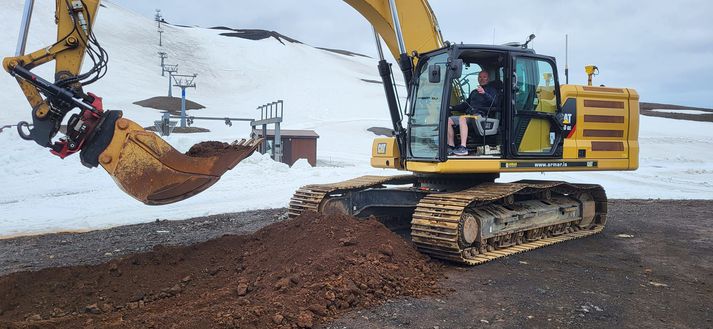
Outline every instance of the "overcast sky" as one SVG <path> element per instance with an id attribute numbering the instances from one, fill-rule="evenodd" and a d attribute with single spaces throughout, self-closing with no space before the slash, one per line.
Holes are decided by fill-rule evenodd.
<path id="1" fill-rule="evenodd" d="M 595 83 L 615 87 L 629 87 L 637 90 L 643 101 L 669 103 L 713 108 L 713 20 L 709 17 L 713 10 L 713 2 L 697 0 L 668 1 L 620 0 L 574 1 L 560 0 L 524 1 L 430 0 L 431 5 L 439 22 L 444 38 L 454 42 L 496 44 L 523 40 L 531 33 L 535 33 L 534 48 L 539 53 L 557 57 L 562 82 L 564 82 L 565 48 L 565 34 L 569 34 L 569 55 L 570 83 L 586 84 L 583 65 L 592 64 L 599 66 L 600 75 L 595 78 Z M 374 56 L 376 52 L 371 28 L 368 22 L 347 4 L 339 0 L 287 0 L 255 1 L 215 0 L 198 1 L 176 0 L 111 0 L 113 2 L 150 18 L 154 17 L 156 9 L 160 9 L 164 19 L 175 24 L 209 27 L 221 25 L 236 28 L 253 28 L 274 30 L 313 46 L 346 49 Z"/>

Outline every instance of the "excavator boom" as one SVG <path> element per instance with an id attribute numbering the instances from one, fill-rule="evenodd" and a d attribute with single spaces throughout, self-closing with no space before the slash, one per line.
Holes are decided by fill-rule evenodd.
<path id="1" fill-rule="evenodd" d="M 444 42 L 435 15 L 426 0 L 343 0 L 360 13 L 375 29 L 384 41 L 395 59 L 399 59 L 402 52 L 399 46 L 396 24 L 394 22 L 390 4 L 392 2 L 398 13 L 405 53 L 410 55 L 413 51 L 420 53 L 434 50 L 443 47 Z"/>

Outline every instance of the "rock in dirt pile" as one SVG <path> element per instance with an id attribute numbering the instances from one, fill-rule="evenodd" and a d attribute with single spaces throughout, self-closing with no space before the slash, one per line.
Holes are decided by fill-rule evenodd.
<path id="1" fill-rule="evenodd" d="M 86 327 L 147 328 L 308 328 L 350 309 L 373 306 L 396 296 L 420 296 L 440 293 L 437 283 L 442 270 L 413 248 L 411 244 L 393 233 L 376 220 L 360 220 L 347 216 L 327 216 L 309 212 L 293 220 L 268 226 L 250 235 L 228 236 L 187 247 L 157 247 L 151 252 L 133 255 L 100 265 L 47 269 L 36 272 L 14 273 L 0 278 L 0 327 L 45 327 L 68 328 Z"/>

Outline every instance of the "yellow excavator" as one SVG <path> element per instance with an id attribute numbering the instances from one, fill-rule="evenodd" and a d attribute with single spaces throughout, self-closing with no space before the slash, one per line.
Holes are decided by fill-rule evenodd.
<path id="1" fill-rule="evenodd" d="M 380 57 L 378 68 L 382 80 L 393 127 L 393 135 L 373 140 L 371 165 L 378 168 L 391 168 L 412 173 L 398 176 L 365 176 L 338 183 L 305 186 L 296 191 L 289 204 L 290 218 L 307 211 L 348 214 L 360 217 L 375 216 L 394 230 L 405 230 L 419 250 L 437 258 L 473 265 L 516 253 L 600 232 L 606 223 L 607 199 L 602 186 L 549 181 L 494 182 L 501 173 L 568 171 L 633 170 L 638 168 L 638 95 L 634 89 L 588 86 L 560 85 L 555 59 L 529 49 L 528 42 L 502 45 L 455 44 L 443 41 L 435 16 L 426 0 L 344 0 L 372 24 Z M 34 0 L 26 1 L 16 56 L 3 59 L 4 70 L 16 77 L 32 108 L 32 125 L 22 121 L 17 128 L 22 138 L 34 141 L 62 158 L 78 151 L 85 167 L 102 166 L 125 192 L 146 204 L 159 205 L 183 200 L 207 188 L 259 146 L 257 138 L 236 142 L 222 155 L 200 158 L 183 155 L 153 133 L 124 117 L 121 111 L 103 110 L 101 98 L 83 89 L 105 75 L 107 55 L 92 31 L 100 0 L 56 0 L 57 43 L 29 54 L 23 54 Z M 467 152 L 454 156 L 450 149 L 449 119 L 453 115 L 467 117 L 467 127 L 462 133 Z M 382 38 L 403 74 L 408 94 L 403 110 L 399 104 L 393 74 L 380 46 Z M 471 107 L 468 96 L 487 85 L 498 94 L 486 108 L 454 114 L 454 108 Z M 53 60 L 57 62 L 54 83 L 35 75 L 30 69 Z M 94 62 L 85 73 L 80 72 L 85 54 Z M 67 115 L 77 110 L 67 118 L 65 136 L 54 140 Z M 487 83 L 479 82 L 477 76 L 487 76 Z"/>

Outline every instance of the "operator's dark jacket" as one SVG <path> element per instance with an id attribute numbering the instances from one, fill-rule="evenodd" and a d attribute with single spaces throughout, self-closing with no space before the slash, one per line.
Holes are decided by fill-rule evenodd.
<path id="1" fill-rule="evenodd" d="M 472 91 L 466 101 L 452 107 L 452 111 L 455 111 L 472 115 L 478 114 L 483 115 L 487 114 L 489 107 L 491 114 L 499 108 L 498 91 L 494 86 L 494 82 L 491 82 L 484 86 L 483 85 L 484 93 L 482 94 L 478 93 L 477 89 Z"/>

